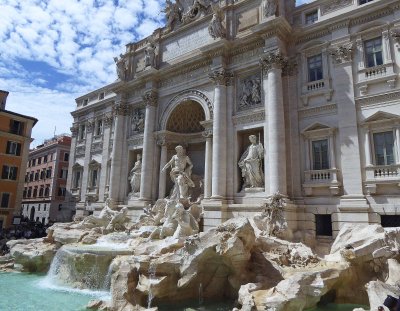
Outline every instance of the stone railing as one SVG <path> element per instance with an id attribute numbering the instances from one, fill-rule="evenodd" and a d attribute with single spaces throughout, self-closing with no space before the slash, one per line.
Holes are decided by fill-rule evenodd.
<path id="1" fill-rule="evenodd" d="M 316 81 L 310 82 L 306 84 L 307 91 L 312 91 L 321 89 L 325 87 L 325 81 L 323 80 L 320 80 Z"/>
<path id="2" fill-rule="evenodd" d="M 400 165 L 383 165 L 379 166 L 372 166 L 366 167 L 366 177 L 367 181 L 372 181 L 400 179 Z"/>
<path id="3" fill-rule="evenodd" d="M 365 187 L 367 194 L 377 194 L 377 187 L 380 183 L 382 185 L 389 184 L 400 185 L 400 165 L 394 165 L 389 165 L 369 166 L 365 168 L 365 176 L 366 174 Z"/>
<path id="4" fill-rule="evenodd" d="M 387 77 L 391 77 L 394 73 L 393 67 L 393 63 L 389 63 L 381 65 L 372 67 L 364 68 L 359 70 L 358 75 L 359 82 L 380 79 L 384 79 L 384 81 Z"/>
<path id="5" fill-rule="evenodd" d="M 332 195 L 336 195 L 339 194 L 339 190 L 340 184 L 337 179 L 338 171 L 337 169 L 328 169 L 324 170 L 316 170 L 304 171 L 304 179 L 303 188 L 307 196 L 311 196 L 313 193 L 313 188 L 324 188 L 324 187 L 329 189 Z"/>

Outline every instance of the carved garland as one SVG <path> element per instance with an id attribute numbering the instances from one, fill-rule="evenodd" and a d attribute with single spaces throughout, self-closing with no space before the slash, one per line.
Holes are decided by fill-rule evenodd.
<path id="1" fill-rule="evenodd" d="M 353 43 L 350 42 L 336 47 L 332 49 L 330 54 L 331 54 L 335 63 L 338 64 L 349 62 L 353 61 L 352 60 L 353 47 Z"/>

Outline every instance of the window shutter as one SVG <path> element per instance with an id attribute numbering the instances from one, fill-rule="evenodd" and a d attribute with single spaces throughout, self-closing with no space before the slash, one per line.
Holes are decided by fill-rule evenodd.
<path id="1" fill-rule="evenodd" d="M 9 167 L 5 165 L 4 165 L 2 169 L 2 179 L 8 179 L 8 171 Z"/>
<path id="2" fill-rule="evenodd" d="M 13 172 L 12 176 L 12 180 L 17 180 L 18 167 L 13 167 L 12 174 Z"/>
<path id="3" fill-rule="evenodd" d="M 23 136 L 24 134 L 24 125 L 26 125 L 22 122 L 20 122 L 20 129 L 19 134 Z"/>
<path id="4" fill-rule="evenodd" d="M 21 155 L 21 144 L 19 143 L 17 143 L 17 146 L 16 155 L 19 156 Z"/>
<path id="5" fill-rule="evenodd" d="M 6 152 L 6 154 L 10 154 L 11 142 L 9 141 L 7 141 Z"/>

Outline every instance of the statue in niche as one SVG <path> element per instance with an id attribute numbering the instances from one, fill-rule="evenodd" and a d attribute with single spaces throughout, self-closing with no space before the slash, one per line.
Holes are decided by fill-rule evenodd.
<path id="1" fill-rule="evenodd" d="M 213 15 L 212 19 L 208 27 L 209 34 L 210 34 L 213 39 L 221 38 L 225 38 L 226 36 L 226 30 L 223 26 L 222 24 L 224 19 L 224 13 L 221 9 L 218 4 L 211 4 Z"/>
<path id="2" fill-rule="evenodd" d="M 141 154 L 137 154 L 137 160 L 134 165 L 134 166 L 131 170 L 128 177 L 130 182 L 131 188 L 131 194 L 133 194 L 134 195 L 140 193 L 141 175 L 142 164 L 141 159 Z"/>
<path id="3" fill-rule="evenodd" d="M 178 3 L 173 3 L 169 0 L 166 0 L 166 6 L 164 10 L 162 11 L 166 16 L 167 26 L 166 28 L 167 32 L 171 32 L 174 28 L 176 23 L 180 21 L 181 19 L 181 11 L 179 3 L 179 1 L 176 2 Z"/>
<path id="4" fill-rule="evenodd" d="M 145 65 L 146 69 L 148 67 L 155 68 L 156 66 L 156 52 L 155 54 L 156 47 L 155 42 L 151 39 L 150 39 L 146 47 L 145 52 Z"/>
<path id="5" fill-rule="evenodd" d="M 170 199 L 189 199 L 189 188 L 195 187 L 195 185 L 191 178 L 193 165 L 189 157 L 185 153 L 184 147 L 180 146 L 175 147 L 176 153 L 167 164 L 163 167 L 162 171 L 165 172 L 170 166 L 171 168 L 170 175 L 171 179 L 174 183 L 174 187 Z"/>
<path id="6" fill-rule="evenodd" d="M 141 109 L 137 109 L 134 111 L 134 115 L 132 116 L 131 123 L 131 134 L 138 133 L 142 133 L 144 130 L 144 114 Z"/>
<path id="7" fill-rule="evenodd" d="M 242 109 L 250 108 L 249 107 L 261 104 L 261 91 L 260 80 L 257 78 L 254 77 L 244 80 L 242 89 L 242 93 L 240 98 L 239 107 L 240 111 Z"/>
<path id="8" fill-rule="evenodd" d="M 264 16 L 267 17 L 275 16 L 278 6 L 278 0 L 266 0 L 264 3 Z"/>
<path id="9" fill-rule="evenodd" d="M 260 141 L 257 145 L 257 137 L 254 135 L 250 135 L 249 138 L 251 144 L 243 154 L 239 160 L 238 165 L 242 172 L 242 176 L 244 180 L 243 189 L 248 188 L 259 188 L 264 187 L 264 174 L 262 170 L 262 161 L 264 157 L 264 150 L 263 146 Z"/>
<path id="10" fill-rule="evenodd" d="M 126 57 L 122 54 L 120 54 L 120 58 L 116 57 L 114 57 L 114 60 L 116 64 L 117 70 L 117 75 L 120 80 L 125 81 L 126 79 L 126 75 L 128 68 L 128 61 Z"/>

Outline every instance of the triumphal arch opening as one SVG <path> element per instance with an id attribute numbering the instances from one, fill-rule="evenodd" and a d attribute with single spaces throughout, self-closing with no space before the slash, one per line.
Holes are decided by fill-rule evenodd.
<path id="1" fill-rule="evenodd" d="M 67 181 L 68 203 L 78 216 L 99 212 L 107 198 L 114 207 L 127 207 L 130 217 L 136 217 L 148 205 L 167 197 L 202 205 L 204 229 L 215 226 L 229 218 L 261 212 L 271 196 L 278 192 L 285 197 L 285 217 L 292 232 L 331 239 L 345 222 L 375 223 L 400 221 L 397 217 L 400 191 L 399 156 L 400 133 L 399 46 L 400 20 L 396 0 L 357 1 L 317 1 L 297 7 L 294 0 L 167 0 L 165 4 L 165 25 L 141 41 L 127 44 L 125 51 L 115 58 L 116 72 L 115 82 L 77 98 L 77 109 L 73 112 L 71 165 Z"/>

